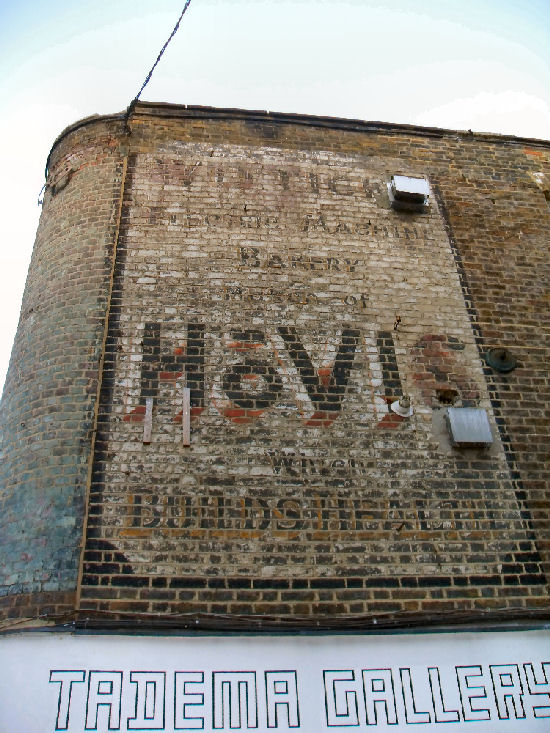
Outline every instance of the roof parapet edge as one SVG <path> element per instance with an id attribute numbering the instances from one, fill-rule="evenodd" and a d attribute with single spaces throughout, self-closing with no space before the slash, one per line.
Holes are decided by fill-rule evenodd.
<path id="1" fill-rule="evenodd" d="M 165 118 L 214 119 L 229 119 L 288 124 L 343 130 L 353 132 L 375 132 L 393 135 L 406 134 L 420 137 L 437 138 L 451 137 L 498 143 L 506 145 L 527 144 L 550 148 L 550 140 L 467 130 L 459 130 L 380 121 L 368 121 L 350 118 L 311 115 L 296 113 L 283 113 L 261 110 L 248 110 L 237 108 L 221 108 L 197 105 L 181 105 L 173 103 L 139 101 L 134 108 L 133 116 L 144 116 Z M 48 163 L 55 148 L 70 133 L 82 127 L 99 122 L 124 121 L 125 112 L 103 115 L 95 114 L 77 121 L 64 129 L 53 142 L 48 157 Z"/>

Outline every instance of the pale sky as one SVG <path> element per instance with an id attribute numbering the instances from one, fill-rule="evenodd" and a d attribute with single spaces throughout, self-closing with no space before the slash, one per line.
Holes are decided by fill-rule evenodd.
<path id="1" fill-rule="evenodd" d="M 406 123 L 550 139 L 550 0 L 282 0 L 193 0 L 178 31 L 141 98 L 147 101 L 258 109 Z M 36 202 L 42 186 L 45 162 L 54 139 L 68 125 L 85 116 L 123 111 L 135 96 L 183 8 L 184 0 L 0 0 L 0 198 L 2 217 L 0 285 L 0 387 L 3 382 L 18 321 L 22 295 L 40 210 Z"/>

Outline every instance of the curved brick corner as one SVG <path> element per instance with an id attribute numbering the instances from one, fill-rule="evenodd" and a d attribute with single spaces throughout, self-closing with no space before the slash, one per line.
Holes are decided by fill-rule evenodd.
<path id="1" fill-rule="evenodd" d="M 57 145 L 50 164 L 47 190 L 26 285 L 18 328 L 0 409 L 0 596 L 25 596 L 25 607 L 40 606 L 45 593 L 66 593 L 76 589 L 94 408 L 105 316 L 112 249 L 122 166 L 115 123 L 98 122 L 94 126 L 71 131 Z M 0 615 L 18 601 L 0 607 Z M 36 594 L 36 604 L 29 594 Z"/>

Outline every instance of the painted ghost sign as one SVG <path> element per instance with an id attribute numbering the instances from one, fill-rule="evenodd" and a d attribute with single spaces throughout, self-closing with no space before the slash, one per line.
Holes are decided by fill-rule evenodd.
<path id="1" fill-rule="evenodd" d="M 140 587 L 142 609 L 184 608 L 216 593 L 207 574 L 231 577 L 235 588 L 276 578 L 284 584 L 319 575 L 343 589 L 349 576 L 390 587 L 396 581 L 396 557 L 407 557 L 407 573 L 426 579 L 439 575 L 444 587 L 452 586 L 457 572 L 488 577 L 490 583 L 506 583 L 494 552 L 471 545 L 478 533 L 534 550 L 524 522 L 509 519 L 521 514 L 506 456 L 498 439 L 473 468 L 441 440 L 435 419 L 447 405 L 484 407 L 497 434 L 484 374 L 447 229 L 434 200 L 426 214 L 408 215 L 391 210 L 387 197 L 388 162 L 353 154 L 184 143 L 132 157 L 116 266 L 93 471 L 83 581 L 89 607 L 103 608 L 108 594 L 120 604 Z M 183 445 L 184 390 L 190 390 L 190 446 Z M 390 403 L 405 395 L 411 398 L 414 413 L 407 418 L 392 411 Z M 495 474 L 506 489 L 498 494 L 486 490 Z M 253 611 L 254 599 L 238 606 Z"/>

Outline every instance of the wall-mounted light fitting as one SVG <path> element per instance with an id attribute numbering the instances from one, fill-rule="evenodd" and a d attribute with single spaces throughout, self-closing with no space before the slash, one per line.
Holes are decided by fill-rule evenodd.
<path id="1" fill-rule="evenodd" d="M 413 409 L 411 405 L 410 397 L 403 395 L 397 400 L 391 403 L 390 408 L 393 412 L 403 417 L 410 417 L 413 413 Z"/>

